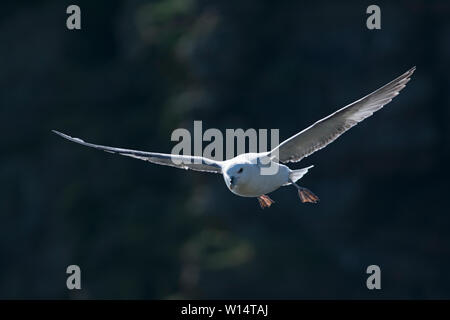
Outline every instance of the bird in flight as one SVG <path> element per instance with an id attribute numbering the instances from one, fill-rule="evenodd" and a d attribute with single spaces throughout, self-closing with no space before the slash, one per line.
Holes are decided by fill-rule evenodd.
<path id="1" fill-rule="evenodd" d="M 415 66 L 402 75 L 380 88 L 364 97 L 336 111 L 286 140 L 270 151 L 258 153 L 245 153 L 224 161 L 219 161 L 199 156 L 168 154 L 140 151 L 99 145 L 86 142 L 78 138 L 74 138 L 63 133 L 53 130 L 53 132 L 66 139 L 79 144 L 105 151 L 148 161 L 152 163 L 205 172 L 209 172 L 222 174 L 228 188 L 232 193 L 244 197 L 256 197 L 262 209 L 271 206 L 274 202 L 267 194 L 276 190 L 282 186 L 292 185 L 297 189 L 300 200 L 304 203 L 316 203 L 320 200 L 316 195 L 306 188 L 298 185 L 297 181 L 303 177 L 312 166 L 296 170 L 292 170 L 282 163 L 297 162 L 328 145 L 353 126 L 367 118 L 387 104 L 404 88 L 415 70 Z M 276 169 L 265 175 L 262 170 L 268 166 Z"/>

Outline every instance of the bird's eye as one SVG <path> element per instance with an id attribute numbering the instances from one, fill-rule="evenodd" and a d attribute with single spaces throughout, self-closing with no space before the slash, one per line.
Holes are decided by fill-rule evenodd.
<path id="1" fill-rule="evenodd" d="M 240 168 L 238 171 L 238 173 L 242 173 L 243 172 L 243 168 Z"/>

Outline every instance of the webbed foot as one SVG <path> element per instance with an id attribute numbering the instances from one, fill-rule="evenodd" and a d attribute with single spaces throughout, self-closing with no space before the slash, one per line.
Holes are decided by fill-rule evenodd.
<path id="1" fill-rule="evenodd" d="M 257 198 L 262 209 L 266 208 L 271 206 L 274 202 L 269 196 L 265 195 L 262 195 L 258 197 Z"/>
<path id="2" fill-rule="evenodd" d="M 319 202 L 319 197 L 318 197 L 308 189 L 303 187 L 299 187 L 298 189 L 298 193 L 300 198 L 302 202 L 303 203 L 307 202 L 311 203 L 315 203 Z"/>

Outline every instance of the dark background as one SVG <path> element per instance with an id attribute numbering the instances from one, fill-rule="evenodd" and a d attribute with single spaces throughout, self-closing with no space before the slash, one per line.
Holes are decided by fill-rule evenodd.
<path id="1" fill-rule="evenodd" d="M 2 1 L 0 9 L 0 154 L 0 298 L 139 298 L 158 299 L 181 298 L 450 298 L 450 216 L 447 208 L 449 149 L 449 103 L 450 5 L 449 1 L 375 1 L 381 8 L 381 30 L 370 31 L 366 27 L 366 8 L 374 2 L 301 1 L 174 0 L 156 1 Z M 277 202 L 269 209 L 261 210 L 255 199 L 237 197 L 228 191 L 221 176 L 158 166 L 137 160 L 108 154 L 69 143 L 49 132 L 53 128 L 95 143 L 169 153 L 174 145 L 169 136 L 176 127 L 192 130 L 194 120 L 203 120 L 203 128 L 279 128 L 281 141 L 321 118 L 379 87 L 416 65 L 417 70 L 407 87 L 391 104 L 323 150 L 290 167 L 316 166 L 301 181 L 321 198 L 320 205 L 301 204 L 294 188 L 282 188 L 270 195 Z M 66 287 L 66 267 L 72 263 L 82 267 L 82 291 L 69 291 Z M 369 291 L 366 287 L 366 267 L 374 263 L 382 267 L 382 290 Z M 78 3 L 82 13 L 82 30 L 66 30 L 66 6 Z"/>

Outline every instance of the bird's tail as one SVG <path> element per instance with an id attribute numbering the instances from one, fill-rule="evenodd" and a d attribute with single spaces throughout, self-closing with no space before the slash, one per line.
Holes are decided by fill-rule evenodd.
<path id="1" fill-rule="evenodd" d="M 293 182 L 295 182 L 302 178 L 308 171 L 309 169 L 313 167 L 313 165 L 310 166 L 305 168 L 304 168 L 296 170 L 292 170 L 289 176 L 289 179 Z M 288 185 L 292 183 L 290 183 L 285 184 Z"/>

